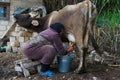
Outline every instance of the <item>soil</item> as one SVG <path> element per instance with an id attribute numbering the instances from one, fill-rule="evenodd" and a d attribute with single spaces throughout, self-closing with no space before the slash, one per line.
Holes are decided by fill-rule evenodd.
<path id="1" fill-rule="evenodd" d="M 74 59 L 73 61 L 75 61 L 72 64 L 72 68 L 70 72 L 66 73 L 62 73 L 58 72 L 56 67 L 53 67 L 53 71 L 57 74 L 56 75 L 52 77 L 40 76 L 36 71 L 32 71 L 30 76 L 28 77 L 24 77 L 22 73 L 18 74 L 19 73 L 15 71 L 14 68 L 14 61 L 18 60 L 19 59 L 23 58 L 24 57 L 20 54 L 12 54 L 0 53 L 0 80 L 120 80 L 120 67 L 111 67 L 106 64 L 95 63 L 93 64 L 87 63 L 87 72 L 82 74 L 76 74 L 74 71 L 76 68 L 78 64 L 78 61 Z"/>

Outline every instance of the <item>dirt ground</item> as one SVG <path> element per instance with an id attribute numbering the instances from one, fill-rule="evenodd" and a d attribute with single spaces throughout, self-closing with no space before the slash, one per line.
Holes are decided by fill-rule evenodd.
<path id="1" fill-rule="evenodd" d="M 36 71 L 32 71 L 31 74 L 31 76 L 25 78 L 22 74 L 17 75 L 19 74 L 14 70 L 14 61 L 22 58 L 22 55 L 20 54 L 12 54 L 0 53 L 0 80 L 120 80 L 120 67 L 110 67 L 105 64 L 95 63 L 93 64 L 87 63 L 87 72 L 83 74 L 78 74 L 74 73 L 74 71 L 77 66 L 78 62 L 75 60 L 73 60 L 72 64 L 72 68 L 70 72 L 66 73 L 61 73 L 57 71 L 56 67 L 53 68 L 53 70 L 56 74 L 56 75 L 52 77 L 40 76 Z"/>

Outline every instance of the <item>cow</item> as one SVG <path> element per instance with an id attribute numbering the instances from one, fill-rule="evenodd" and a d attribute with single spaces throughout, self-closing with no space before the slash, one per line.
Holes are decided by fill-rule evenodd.
<path id="1" fill-rule="evenodd" d="M 68 5 L 58 11 L 54 11 L 44 17 L 38 18 L 31 17 L 30 14 L 14 14 L 15 20 L 16 18 L 16 23 L 22 27 L 26 28 L 39 33 L 40 32 L 48 28 L 49 28 L 50 25 L 57 22 L 61 23 L 65 26 L 65 30 L 63 35 L 61 35 L 65 37 L 63 38 L 67 38 L 67 39 L 70 43 L 71 46 L 76 45 L 78 47 L 80 59 L 78 67 L 75 71 L 78 73 L 82 73 L 85 72 L 86 68 L 85 57 L 88 50 L 88 40 L 91 39 L 93 46 L 97 52 L 98 52 L 101 56 L 102 52 L 99 48 L 99 47 L 96 42 L 93 35 L 94 35 L 93 27 L 95 20 L 97 14 L 95 5 L 88 0 L 85 0 L 85 1 L 72 5 Z"/>

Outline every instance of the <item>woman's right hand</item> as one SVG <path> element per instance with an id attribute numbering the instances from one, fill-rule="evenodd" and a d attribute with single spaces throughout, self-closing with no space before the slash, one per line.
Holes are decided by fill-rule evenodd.
<path id="1" fill-rule="evenodd" d="M 70 45 L 67 49 L 67 51 L 68 53 L 72 51 L 73 51 L 73 47 L 71 46 Z"/>

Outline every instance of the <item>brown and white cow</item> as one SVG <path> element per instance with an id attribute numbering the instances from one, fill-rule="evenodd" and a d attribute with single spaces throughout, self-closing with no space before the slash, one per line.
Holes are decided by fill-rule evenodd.
<path id="1" fill-rule="evenodd" d="M 74 44 L 76 44 L 79 50 L 80 60 L 79 66 L 78 67 L 76 71 L 78 72 L 76 73 L 80 73 L 84 71 L 85 69 L 85 56 L 87 52 L 88 46 L 88 42 L 89 36 L 92 41 L 93 45 L 93 46 L 98 53 L 101 53 L 101 51 L 100 51 L 98 46 L 95 41 L 93 35 L 93 26 L 95 18 L 97 13 L 96 12 L 96 8 L 94 4 L 92 4 L 89 0 L 85 0 L 87 1 L 84 1 L 74 5 L 68 5 L 62 9 L 58 11 L 54 11 L 46 16 L 41 18 L 33 18 L 29 16 L 31 15 L 27 14 L 17 14 L 13 16 L 16 18 L 16 22 L 21 26 L 23 27 L 39 33 L 40 31 L 44 30 L 50 26 L 52 24 L 57 22 L 62 23 L 65 27 L 65 32 L 64 34 L 68 40 Z"/>

